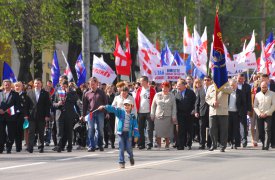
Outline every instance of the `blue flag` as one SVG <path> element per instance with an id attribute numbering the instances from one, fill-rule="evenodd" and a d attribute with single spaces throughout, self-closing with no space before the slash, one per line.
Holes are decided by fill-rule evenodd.
<path id="1" fill-rule="evenodd" d="M 59 82 L 60 73 L 60 69 L 59 67 L 57 55 L 56 51 L 54 51 L 53 60 L 52 60 L 51 75 L 51 79 L 53 83 L 53 87 L 55 87 Z"/>
<path id="2" fill-rule="evenodd" d="M 177 51 L 175 51 L 174 56 L 174 61 L 176 61 L 176 63 L 179 67 L 180 66 L 184 65 L 184 61 L 183 60 Z"/>
<path id="3" fill-rule="evenodd" d="M 216 11 L 216 12 L 214 31 L 213 51 L 212 53 L 211 51 L 213 58 L 212 60 L 213 64 L 213 80 L 217 91 L 220 91 L 223 87 L 228 81 L 227 69 L 226 66 L 224 49 L 222 39 L 222 34 L 220 28 L 219 20 L 218 15 L 218 11 Z"/>
<path id="4" fill-rule="evenodd" d="M 172 65 L 174 58 L 174 57 L 169 48 L 167 43 L 165 43 L 165 47 L 162 51 L 161 56 L 161 65 L 164 66 L 168 66 Z"/>
<path id="5" fill-rule="evenodd" d="M 205 75 L 197 68 L 195 67 L 193 71 L 192 75 L 194 78 L 203 79 Z"/>
<path id="6" fill-rule="evenodd" d="M 186 74 L 191 74 L 192 72 L 191 59 L 191 55 L 189 55 L 185 63 L 186 69 Z"/>
<path id="7" fill-rule="evenodd" d="M 271 32 L 269 36 L 266 40 L 266 42 L 265 47 L 266 47 L 273 42 L 273 33 Z"/>
<path id="8" fill-rule="evenodd" d="M 81 53 L 78 57 L 77 62 L 76 60 L 75 68 L 77 75 L 77 85 L 78 87 L 82 84 L 86 82 L 86 67 L 85 69 L 84 63 L 82 58 L 82 54 Z"/>
<path id="9" fill-rule="evenodd" d="M 3 68 L 3 73 L 2 80 L 8 79 L 13 82 L 13 83 L 17 81 L 17 80 L 10 66 L 5 62 L 4 61 Z"/>

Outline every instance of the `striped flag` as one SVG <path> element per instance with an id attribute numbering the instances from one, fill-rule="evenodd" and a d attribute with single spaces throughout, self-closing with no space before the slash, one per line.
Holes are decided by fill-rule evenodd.
<path id="1" fill-rule="evenodd" d="M 84 117 L 85 121 L 85 122 L 92 121 L 92 117 L 93 113 L 91 112 L 89 113 Z"/>
<path id="2" fill-rule="evenodd" d="M 69 83 L 72 79 L 73 81 L 73 75 L 70 68 L 69 64 L 63 51 L 62 50 L 62 54 L 64 58 L 66 65 L 65 71 L 64 72 L 64 76 L 65 74 L 68 78 Z"/>
<path id="3" fill-rule="evenodd" d="M 85 83 L 86 81 L 86 68 L 85 68 L 82 56 L 82 55 L 81 53 L 78 57 L 77 62 L 76 60 L 75 68 L 77 75 L 78 80 L 77 81 L 77 86 L 79 87 L 80 85 Z"/>
<path id="4" fill-rule="evenodd" d="M 15 115 L 15 110 L 14 106 L 11 106 L 11 107 L 6 110 L 6 111 L 10 116 Z"/>

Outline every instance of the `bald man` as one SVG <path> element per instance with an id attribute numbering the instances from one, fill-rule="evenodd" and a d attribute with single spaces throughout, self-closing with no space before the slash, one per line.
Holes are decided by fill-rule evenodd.
<path id="1" fill-rule="evenodd" d="M 261 141 L 263 145 L 262 146 L 262 150 L 268 150 L 270 145 L 271 134 L 272 114 L 275 110 L 275 93 L 269 90 L 268 89 L 268 85 L 266 81 L 261 82 L 261 91 L 256 94 L 254 102 L 254 110 L 257 115 L 257 120 L 259 132 L 259 138 Z"/>

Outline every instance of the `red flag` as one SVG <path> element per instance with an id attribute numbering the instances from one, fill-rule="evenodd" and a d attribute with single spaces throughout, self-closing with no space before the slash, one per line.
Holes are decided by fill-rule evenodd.
<path id="1" fill-rule="evenodd" d="M 220 28 L 219 20 L 218 15 L 218 11 L 217 9 L 216 13 L 214 30 L 214 34 L 213 49 L 212 53 L 213 57 L 212 62 L 213 60 L 213 79 L 216 86 L 215 86 L 218 91 L 222 89 L 222 88 L 228 81 L 227 71 L 226 66 L 224 49 L 223 45 L 222 34 Z"/>
<path id="2" fill-rule="evenodd" d="M 129 33 L 128 24 L 126 27 L 126 44 L 125 42 L 126 49 L 125 54 L 129 63 L 130 63 L 131 66 L 132 62 L 130 48 L 130 40 Z"/>
<path id="3" fill-rule="evenodd" d="M 129 76 L 130 74 L 131 64 L 127 57 L 126 57 L 125 53 L 122 48 L 119 41 L 118 36 L 116 36 L 116 47 L 114 53 L 113 53 L 115 57 L 115 62 L 117 74 L 123 75 L 127 75 Z"/>

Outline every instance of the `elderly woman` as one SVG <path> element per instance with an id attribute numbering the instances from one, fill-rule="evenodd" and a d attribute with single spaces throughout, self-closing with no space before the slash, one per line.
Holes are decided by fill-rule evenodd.
<path id="1" fill-rule="evenodd" d="M 165 138 L 166 145 L 165 146 L 166 149 L 169 150 L 169 146 L 170 142 L 169 139 L 173 132 L 173 125 L 177 123 L 176 118 L 176 103 L 174 95 L 170 92 L 170 83 L 168 82 L 163 82 L 162 85 L 162 91 L 158 93 L 154 96 L 151 108 L 151 117 L 153 121 L 154 119 L 155 125 L 155 129 L 157 142 L 159 149 L 161 146 L 161 137 Z"/>

